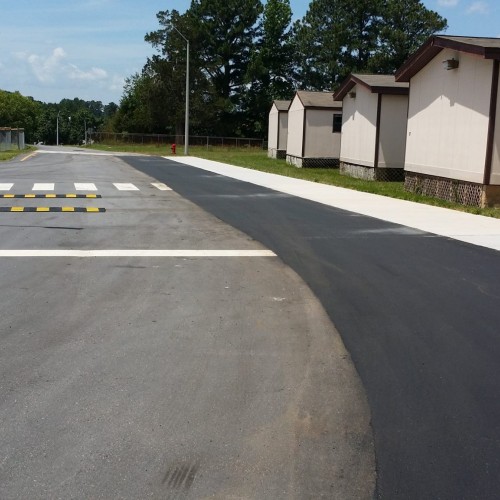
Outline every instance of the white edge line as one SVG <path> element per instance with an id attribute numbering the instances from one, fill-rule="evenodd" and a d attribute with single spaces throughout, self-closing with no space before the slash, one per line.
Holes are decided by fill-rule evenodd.
<path id="1" fill-rule="evenodd" d="M 276 257 L 275 253 L 269 250 L 0 250 L 0 257 L 78 257 L 82 258 L 89 257 Z"/>

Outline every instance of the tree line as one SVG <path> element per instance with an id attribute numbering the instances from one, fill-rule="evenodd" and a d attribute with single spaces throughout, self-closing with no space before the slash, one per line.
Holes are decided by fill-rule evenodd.
<path id="1" fill-rule="evenodd" d="M 447 21 L 436 12 L 428 9 L 418 0 L 312 0 L 304 17 L 294 22 L 289 0 L 267 0 L 264 5 L 260 0 L 192 0 L 190 7 L 183 15 L 174 10 L 157 13 L 159 29 L 144 36 L 156 52 L 147 61 L 142 70 L 127 79 L 115 124 L 116 131 L 183 134 L 184 120 L 186 54 L 186 37 L 190 43 L 190 117 L 191 133 L 197 135 L 264 137 L 267 132 L 267 117 L 273 99 L 291 99 L 296 90 L 335 90 L 343 79 L 352 72 L 391 74 L 431 35 L 447 29 Z"/>
<path id="2" fill-rule="evenodd" d="M 304 17 L 294 22 L 289 0 L 192 0 L 189 8 L 183 15 L 176 10 L 157 12 L 159 29 L 144 35 L 154 52 L 147 60 L 142 70 L 126 80 L 120 104 L 64 99 L 58 103 L 42 103 L 15 92 L 0 91 L 0 126 L 25 127 L 27 142 L 56 143 L 57 116 L 59 116 L 59 142 L 64 143 L 78 143 L 83 141 L 86 128 L 116 132 L 157 133 L 183 135 L 185 106 L 186 38 L 190 44 L 190 134 L 266 138 L 268 113 L 274 99 L 291 99 L 296 90 L 334 90 L 350 72 L 393 73 L 430 35 L 447 29 L 447 21 L 437 13 L 426 8 L 420 0 L 312 0 Z"/>
<path id="3" fill-rule="evenodd" d="M 0 90 L 0 125 L 15 128 L 25 128 L 25 140 L 28 144 L 41 142 L 49 144 L 56 144 L 57 138 L 57 127 L 59 123 L 59 142 L 63 144 L 79 144 L 85 140 L 85 130 L 95 131 L 105 129 L 113 130 L 113 121 L 119 106 L 113 102 L 105 105 L 100 101 L 86 101 L 76 98 L 72 100 L 64 99 L 57 103 L 44 103 L 22 95 L 18 92 L 11 92 Z"/>

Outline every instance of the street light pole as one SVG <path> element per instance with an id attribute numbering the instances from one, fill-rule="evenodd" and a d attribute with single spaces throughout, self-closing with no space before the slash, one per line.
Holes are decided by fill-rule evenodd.
<path id="1" fill-rule="evenodd" d="M 58 111 L 57 117 L 56 134 L 56 144 L 58 147 L 59 143 L 59 121 L 60 111 Z"/>
<path id="2" fill-rule="evenodd" d="M 185 137 L 184 154 L 188 156 L 189 146 L 189 40 L 174 26 L 171 27 L 185 40 L 186 44 L 186 87 L 185 110 Z"/>

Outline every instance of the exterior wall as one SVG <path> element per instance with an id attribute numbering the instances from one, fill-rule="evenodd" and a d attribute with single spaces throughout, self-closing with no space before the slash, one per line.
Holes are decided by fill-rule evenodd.
<path id="1" fill-rule="evenodd" d="M 288 123 L 288 112 L 280 111 L 278 119 L 278 144 L 277 149 L 281 150 L 286 151 L 287 147 Z"/>
<path id="2" fill-rule="evenodd" d="M 274 103 L 269 114 L 268 127 L 268 150 L 270 151 L 278 149 L 278 128 L 279 112 Z"/>
<path id="3" fill-rule="evenodd" d="M 408 96 L 400 95 L 390 95 L 386 94 L 381 96 L 381 108 L 379 138 L 379 149 L 378 168 L 404 168 L 405 155 L 408 103 Z"/>
<path id="4" fill-rule="evenodd" d="M 356 84 L 352 91 L 356 92 L 356 97 L 352 98 L 347 95 L 343 101 L 342 143 L 341 142 L 340 160 L 345 163 L 370 167 L 374 167 L 376 128 L 377 107 L 378 95 L 373 94 L 363 87 Z"/>
<path id="5" fill-rule="evenodd" d="M 500 185 L 500 78 L 499 81 L 499 86 L 497 98 L 496 118 L 494 138 L 492 158 L 492 164 L 490 180 L 490 185 Z"/>
<path id="6" fill-rule="evenodd" d="M 305 111 L 299 98 L 296 96 L 293 100 L 289 109 L 288 116 L 287 152 L 287 155 L 302 157 L 303 130 L 304 116 Z"/>
<path id="7" fill-rule="evenodd" d="M 483 183 L 493 62 L 476 56 L 444 49 L 432 61 L 411 79 L 410 90 L 405 166 L 405 170 L 430 175 L 467 181 Z M 442 66 L 442 61 L 453 57 L 459 60 L 459 69 L 447 71 Z"/>
<path id="8" fill-rule="evenodd" d="M 341 114 L 343 110 L 336 110 L 332 108 L 327 110 L 308 109 L 306 112 L 306 124 L 304 157 L 313 158 L 339 158 L 340 155 L 341 133 L 333 133 L 333 118 L 334 114 Z"/>

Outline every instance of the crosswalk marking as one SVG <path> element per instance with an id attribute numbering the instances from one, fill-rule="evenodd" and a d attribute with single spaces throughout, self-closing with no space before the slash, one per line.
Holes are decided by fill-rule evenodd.
<path id="1" fill-rule="evenodd" d="M 172 189 L 165 184 L 163 183 L 152 183 L 152 187 L 153 186 L 158 189 L 164 191 L 170 190 Z"/>
<path id="2" fill-rule="evenodd" d="M 94 192 L 105 189 L 106 184 L 109 188 L 110 184 L 116 189 L 120 191 L 141 191 L 148 186 L 142 185 L 139 187 L 133 183 L 109 183 L 104 182 L 98 187 L 96 183 L 90 182 L 73 182 L 75 193 L 74 195 L 69 194 L 64 196 L 69 197 L 80 197 L 75 192 L 88 191 Z M 55 183 L 35 182 L 32 186 L 31 191 L 55 191 Z M 161 182 L 152 182 L 147 184 L 161 191 L 172 191 L 172 188 Z M 0 191 L 11 191 L 16 184 L 14 183 L 0 183 Z M 35 194 L 24 194 L 23 197 L 35 197 Z M 64 181 L 58 184 L 68 185 Z M 53 195 L 47 193 L 45 196 L 49 197 Z M 6 197 L 6 195 L 0 195 L 0 197 Z M 27 188 L 24 184 L 23 190 Z M 16 185 L 23 184 L 24 183 L 19 183 Z"/>
<path id="3" fill-rule="evenodd" d="M 97 187 L 96 187 L 95 183 L 74 183 L 75 189 L 75 190 L 80 191 L 97 191 Z"/>
<path id="4" fill-rule="evenodd" d="M 118 190 L 123 191 L 131 191 L 140 190 L 134 184 L 130 183 L 113 183 L 113 184 Z"/>
<path id="5" fill-rule="evenodd" d="M 35 183 L 33 186 L 32 190 L 35 191 L 53 191 L 54 189 L 54 183 Z"/>

